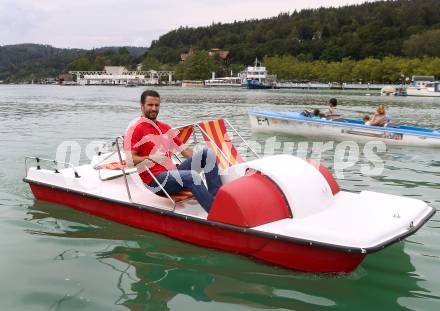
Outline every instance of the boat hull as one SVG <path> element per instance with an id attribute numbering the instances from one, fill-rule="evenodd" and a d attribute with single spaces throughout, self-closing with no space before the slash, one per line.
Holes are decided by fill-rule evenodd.
<path id="1" fill-rule="evenodd" d="M 353 125 L 340 125 L 335 122 L 315 122 L 312 120 L 288 119 L 249 113 L 252 130 L 255 132 L 276 133 L 306 137 L 327 138 L 342 141 L 357 141 L 362 143 L 366 143 L 372 141 L 382 141 L 389 145 L 425 147 L 440 148 L 440 138 L 419 135 L 395 133 L 387 131 L 387 128 L 381 127 L 374 128 L 370 127 L 364 127 Z"/>
<path id="2" fill-rule="evenodd" d="M 440 97 L 440 90 L 437 91 L 431 88 L 432 89 L 424 88 L 414 88 L 410 87 L 406 89 L 406 96 L 410 96 L 427 97 Z"/>
<path id="3" fill-rule="evenodd" d="M 267 84 L 267 83 L 256 80 L 247 80 L 247 84 L 246 85 L 248 89 L 271 89 L 276 87 L 273 85 Z"/>
<path id="4" fill-rule="evenodd" d="M 32 191 L 37 199 L 63 205 L 120 223 L 145 230 L 155 232 L 197 245 L 245 255 L 286 268 L 307 272 L 338 272 L 345 273 L 352 272 L 362 261 L 366 254 L 333 249 L 312 245 L 307 245 L 265 236 L 251 234 L 245 229 L 239 230 L 200 219 L 194 219 L 163 210 L 153 208 L 147 209 L 122 202 L 113 201 L 79 192 L 71 191 L 53 186 L 28 181 Z"/>

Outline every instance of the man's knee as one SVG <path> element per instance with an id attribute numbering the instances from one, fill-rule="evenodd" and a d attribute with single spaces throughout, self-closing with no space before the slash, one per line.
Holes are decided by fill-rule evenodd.
<path id="1" fill-rule="evenodd" d="M 216 156 L 213 150 L 212 150 L 208 148 L 204 148 L 202 151 L 202 167 L 204 167 L 208 164 L 206 163 L 211 164 L 212 167 L 215 160 L 216 160 Z"/>
<path id="2" fill-rule="evenodd" d="M 184 172 L 183 174 L 181 173 L 182 180 L 185 187 L 190 187 L 193 185 L 200 185 L 202 181 L 201 178 L 200 174 L 193 170 L 189 170 Z"/>
<path id="3" fill-rule="evenodd" d="M 205 158 L 210 159 L 215 159 L 216 156 L 213 150 L 208 148 L 204 148 Z"/>

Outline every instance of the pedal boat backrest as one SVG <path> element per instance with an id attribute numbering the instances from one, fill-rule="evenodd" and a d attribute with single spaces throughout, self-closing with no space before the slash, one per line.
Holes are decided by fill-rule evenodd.
<path id="1" fill-rule="evenodd" d="M 242 158 L 233 144 L 227 132 L 224 119 L 218 119 L 214 120 L 204 121 L 197 124 L 202 133 L 202 135 L 207 146 L 215 152 L 216 156 L 217 162 L 220 168 L 224 170 L 231 166 L 244 162 Z"/>

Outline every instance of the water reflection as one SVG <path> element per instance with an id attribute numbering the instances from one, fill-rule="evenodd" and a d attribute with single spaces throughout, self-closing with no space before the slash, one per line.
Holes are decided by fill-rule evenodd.
<path id="1" fill-rule="evenodd" d="M 36 201 L 34 205 L 29 207 L 29 221 L 40 226 L 38 230 L 27 231 L 33 234 L 79 240 L 84 239 L 86 244 L 90 239 L 108 241 L 108 248 L 94 250 L 94 256 L 99 263 L 110 268 L 114 275 L 115 285 L 121 294 L 114 300 L 114 304 L 133 310 L 168 310 L 185 296 L 201 303 L 226 303 L 261 309 L 276 308 L 302 310 L 318 309 L 368 310 L 379 307 L 389 310 L 402 309 L 398 299 L 412 296 L 425 290 L 416 283 L 422 279 L 417 275 L 408 255 L 404 251 L 404 244 L 400 243 L 388 248 L 381 253 L 370 255 L 357 271 L 348 275 L 309 274 L 290 271 L 259 263 L 240 256 L 198 247 L 170 239 L 166 237 L 131 228 L 73 210 L 67 207 Z M 69 248 L 54 259 L 59 260 L 74 260 L 83 254 L 81 250 Z M 179 309 L 186 309 L 187 306 L 179 305 Z"/>
<path id="2" fill-rule="evenodd" d="M 297 309 L 301 310 L 328 309 L 354 310 L 395 309 L 438 309 L 440 286 L 439 214 L 404 244 L 397 244 L 367 258 L 355 273 L 343 276 L 302 274 L 275 268 L 240 256 L 197 247 L 157 235 L 133 229 L 63 207 L 39 202 L 29 208 L 28 231 L 23 232 L 22 210 L 33 197 L 21 179 L 23 175 L 23 157 L 30 154 L 53 159 L 58 145 L 65 140 L 76 140 L 84 148 L 93 139 L 111 139 L 122 133 L 129 122 L 139 114 L 138 99 L 142 88 L 31 86 L 2 85 L 0 89 L 0 139 L 3 148 L 0 157 L 0 201 L 2 217 L 0 223 L 4 246 L 1 258 L 7 261 L 1 266 L 8 279 L 1 291 L 6 297 L 4 309 L 58 310 L 77 309 L 97 310 L 122 309 L 140 310 L 151 309 L 225 309 L 255 309 Z M 163 102 L 161 119 L 176 126 L 208 118 L 227 117 L 244 138 L 264 141 L 267 137 L 251 134 L 247 111 L 252 110 L 299 111 L 312 107 L 325 108 L 329 97 L 337 97 L 345 117 L 358 117 L 373 111 L 378 104 L 385 103 L 394 120 L 403 124 L 439 128 L 439 99 L 367 96 L 363 92 L 300 90 L 277 90 L 259 91 L 169 88 L 160 87 Z M 437 151 L 413 148 L 388 149 L 384 157 L 386 161 L 383 177 L 378 178 L 362 175 L 356 166 L 347 170 L 344 179 L 337 180 L 343 189 L 351 191 L 369 190 L 417 197 L 440 209 L 438 192 L 440 159 Z M 333 168 L 334 154 L 325 152 L 322 159 L 325 165 Z M 279 140 L 300 142 L 308 139 L 286 137 Z M 7 301 L 15 304 L 8 309 Z M 81 297 L 92 300 L 88 304 Z"/>

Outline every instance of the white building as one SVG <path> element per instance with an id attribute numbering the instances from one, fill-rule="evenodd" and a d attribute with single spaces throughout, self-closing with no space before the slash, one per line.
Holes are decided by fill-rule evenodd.
<path id="1" fill-rule="evenodd" d="M 70 71 L 69 73 L 76 76 L 76 82 L 81 85 L 156 85 L 160 83 L 161 77 L 165 77 L 168 76 L 168 83 L 171 84 L 172 82 L 173 71 L 156 71 L 152 70 L 148 71 L 142 71 L 138 70 L 134 71 L 128 71 L 124 66 L 105 66 L 103 71 Z"/>

